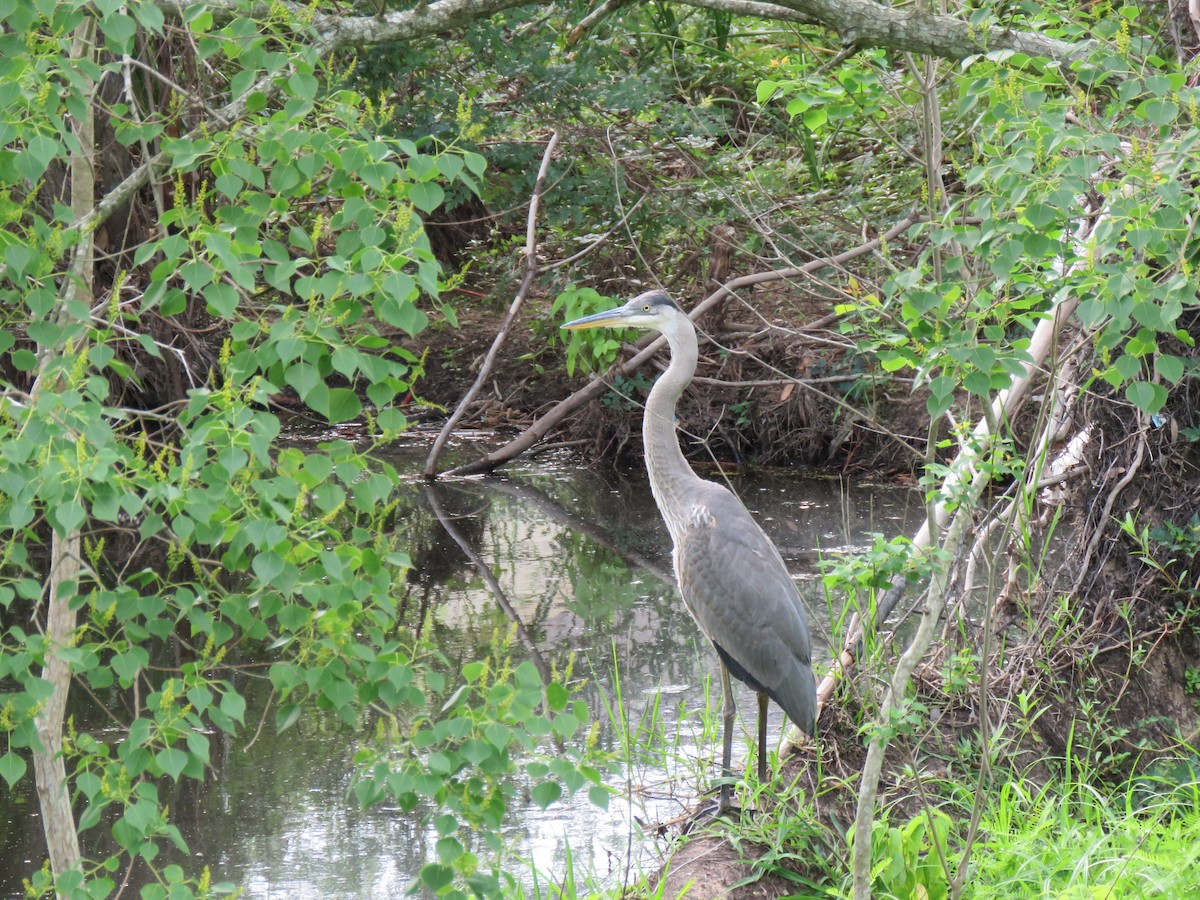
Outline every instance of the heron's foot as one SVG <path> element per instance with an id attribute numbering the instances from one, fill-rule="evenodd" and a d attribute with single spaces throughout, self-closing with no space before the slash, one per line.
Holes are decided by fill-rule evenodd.
<path id="1" fill-rule="evenodd" d="M 680 823 L 679 834 L 688 835 L 694 827 L 723 819 L 737 818 L 742 810 L 733 806 L 730 800 L 717 795 L 700 804 L 684 817 Z"/>
<path id="2" fill-rule="evenodd" d="M 685 835 L 698 825 L 722 819 L 738 819 L 744 811 L 732 803 L 732 785 L 727 784 L 709 792 L 707 796 L 701 796 L 697 805 L 673 818 L 648 825 L 641 823 L 643 828 L 661 837 L 666 836 L 675 831 L 681 835 Z"/>
<path id="3" fill-rule="evenodd" d="M 681 828 L 682 835 L 688 833 L 692 827 L 706 820 L 737 819 L 741 817 L 743 811 L 741 807 L 735 805 L 732 796 L 732 784 L 726 783 L 720 786 L 715 793 L 702 802 L 685 816 Z"/>

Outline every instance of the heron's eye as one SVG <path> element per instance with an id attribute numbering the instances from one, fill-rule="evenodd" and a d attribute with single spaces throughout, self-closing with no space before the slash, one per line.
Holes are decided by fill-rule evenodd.
<path id="1" fill-rule="evenodd" d="M 643 306 L 643 311 L 648 312 L 649 312 L 651 308 L 650 305 L 647 304 Z"/>

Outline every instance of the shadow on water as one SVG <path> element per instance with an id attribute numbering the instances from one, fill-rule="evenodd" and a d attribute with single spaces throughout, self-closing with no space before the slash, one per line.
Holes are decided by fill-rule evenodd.
<path id="1" fill-rule="evenodd" d="M 651 715 L 671 754 L 646 754 L 609 782 L 622 789 L 604 813 L 581 796 L 543 810 L 531 803 L 511 811 L 504 842 L 543 873 L 561 874 L 567 850 L 619 884 L 629 862 L 653 864 L 653 842 L 638 843 L 634 821 L 657 821 L 678 814 L 695 796 L 695 772 L 709 771 L 716 748 L 695 711 L 706 703 L 716 658 L 678 601 L 670 572 L 669 543 L 642 472 L 583 468 L 567 458 L 523 464 L 503 479 L 470 480 L 428 488 L 417 479 L 424 447 L 410 456 L 401 451 L 389 461 L 415 477 L 402 488 L 395 526 L 412 560 L 400 625 L 434 641 L 452 669 L 484 655 L 518 621 L 518 641 L 536 649 L 544 667 L 563 671 L 570 659 L 581 695 L 599 724 L 598 745 L 624 759 L 620 733 L 603 711 L 620 693 L 630 722 Z M 250 898 L 371 898 L 401 895 L 429 857 L 436 835 L 411 816 L 385 805 L 361 811 L 350 792 L 354 736 L 332 716 L 305 715 L 288 731 L 276 735 L 266 672 L 248 661 L 239 678 L 249 704 L 246 731 L 233 739 L 214 733 L 213 774 L 205 784 L 182 782 L 168 800 L 194 858 L 187 867 L 209 866 L 215 879 L 243 884 Z M 817 573 L 816 554 L 859 547 L 870 532 L 905 533 L 905 523 L 923 514 L 911 492 L 765 473 L 731 482 L 779 546 L 810 607 L 818 663 L 827 657 L 828 611 Z M 8 821 L 0 845 L 0 895 L 12 896 L 44 854 L 32 791 L 0 796 L 0 821 Z M 103 729 L 103 715 L 84 697 L 74 713 L 81 727 Z M 772 707 L 772 741 L 779 739 L 783 713 Z M 753 720 L 753 699 L 744 691 L 738 703 Z M 739 738 L 734 752 L 743 759 L 749 742 Z M 507 610 L 495 600 L 497 590 L 506 597 Z M 108 829 L 101 826 L 85 835 L 92 839 Z"/>

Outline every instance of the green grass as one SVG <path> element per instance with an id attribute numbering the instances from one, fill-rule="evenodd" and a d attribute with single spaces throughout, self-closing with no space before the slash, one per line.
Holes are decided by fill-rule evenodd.
<path id="1" fill-rule="evenodd" d="M 1200 886 L 1200 788 L 1189 771 L 1187 783 L 1161 778 L 1133 778 L 1115 787 L 1102 787 L 1074 776 L 1054 778 L 1040 784 L 1029 778 L 1012 775 L 983 797 L 979 833 L 970 852 L 961 897 L 995 900 L 1037 897 L 1060 900 L 1198 897 Z M 962 844 L 974 799 L 974 784 L 943 782 L 940 790 L 945 798 L 938 808 L 893 825 L 885 818 L 876 822 L 873 859 L 874 894 L 875 898 L 944 898 L 967 850 Z M 849 873 L 837 873 L 840 889 L 828 896 L 849 897 Z M 943 855 L 934 848 L 931 832 L 937 832 Z"/>
<path id="2" fill-rule="evenodd" d="M 1200 806 L 1194 785 L 1186 792 L 1165 795 L 1144 804 L 1138 800 L 1145 781 L 1132 782 L 1113 794 L 1082 783 L 1051 783 L 1038 789 L 1026 780 L 1005 783 L 985 807 L 980 841 L 972 854 L 968 883 L 974 887 L 963 896 L 1089 898 L 1200 897 Z"/>
<path id="3" fill-rule="evenodd" d="M 923 810 L 913 815 L 911 801 L 880 810 L 874 828 L 872 877 L 875 900 L 945 900 L 965 859 L 960 898 L 985 900 L 1052 898 L 1056 900 L 1200 897 L 1200 782 L 1195 755 L 1171 765 L 1159 763 L 1147 774 L 1112 783 L 1100 777 L 1111 770 L 1082 767 L 1078 760 L 1042 759 L 1035 772 L 1006 771 L 994 761 L 990 788 L 982 792 L 970 758 L 958 760 L 956 780 L 926 781 L 922 793 Z M 841 783 L 831 774 L 819 778 L 824 798 L 806 797 L 799 783 L 758 785 L 752 771 L 737 772 L 737 803 L 749 811 L 742 819 L 702 823 L 692 834 L 723 835 L 751 867 L 744 884 L 766 875 L 782 876 L 798 898 L 850 898 L 847 838 L 829 814 L 855 792 L 855 782 Z M 619 679 L 604 709 L 617 737 L 615 752 L 629 761 L 625 783 L 615 786 L 635 811 L 647 812 L 638 791 L 680 792 L 681 801 L 714 784 L 711 760 L 697 758 L 694 747 L 716 746 L 720 727 L 720 692 L 711 691 L 700 706 L 682 711 L 674 722 L 655 698 L 632 716 Z M 554 900 L 661 896 L 664 889 L 653 871 L 629 870 L 624 888 L 596 870 L 614 863 L 573 857 L 568 849 L 566 871 L 550 879 L 543 873 L 509 896 Z M 979 803 L 979 827 L 971 847 L 964 846 L 974 805 Z M 631 829 L 631 840 L 656 840 Z M 660 842 L 657 850 L 669 857 L 674 848 Z"/>

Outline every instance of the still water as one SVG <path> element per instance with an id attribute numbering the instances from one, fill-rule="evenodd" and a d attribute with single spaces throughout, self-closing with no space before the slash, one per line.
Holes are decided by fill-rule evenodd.
<path id="1" fill-rule="evenodd" d="M 493 574 L 536 647 L 560 668 L 571 657 L 582 698 L 601 723 L 599 744 L 619 752 L 619 736 L 605 707 L 619 710 L 633 723 L 654 712 L 671 751 L 642 759 L 608 779 L 617 792 L 605 812 L 589 804 L 585 793 L 542 810 L 533 805 L 510 811 L 505 840 L 530 867 L 523 880 L 561 876 L 570 853 L 578 869 L 594 872 L 619 887 L 633 870 L 655 868 L 660 847 L 638 825 L 670 819 L 696 799 L 696 772 L 711 774 L 720 742 L 702 726 L 717 659 L 684 610 L 670 581 L 670 546 L 642 472 L 582 467 L 574 457 L 545 457 L 509 468 L 503 478 L 469 480 L 428 488 L 415 475 L 407 486 L 403 524 L 413 565 L 404 617 L 432 638 L 456 667 L 480 656 L 511 625 L 475 566 L 437 521 L 433 505 L 442 507 L 461 536 Z M 247 680 L 249 733 L 213 748 L 218 776 L 203 786 L 182 785 L 170 802 L 194 858 L 188 869 L 209 865 L 214 879 L 244 885 L 244 897 L 345 900 L 402 896 L 431 854 L 434 838 L 409 817 L 385 805 L 361 811 L 350 794 L 352 737 L 338 721 L 307 716 L 280 736 L 269 723 L 253 736 L 269 694 L 268 682 Z M 818 575 L 817 556 L 846 552 L 868 543 L 870 533 L 899 534 L 921 513 L 916 496 L 905 490 L 777 472 L 728 479 L 779 547 L 809 607 L 818 669 L 827 660 L 830 612 Z M 43 855 L 31 795 L 0 801 L 6 827 L 0 846 L 0 896 L 14 896 Z M 735 740 L 735 770 L 748 753 L 756 703 L 744 689 L 737 698 L 748 718 Z M 418 472 L 426 451 L 424 443 L 396 450 L 392 462 L 402 471 Z M 777 747 L 784 716 L 771 705 L 771 747 Z M 468 460 L 479 448 L 459 449 Z"/>

